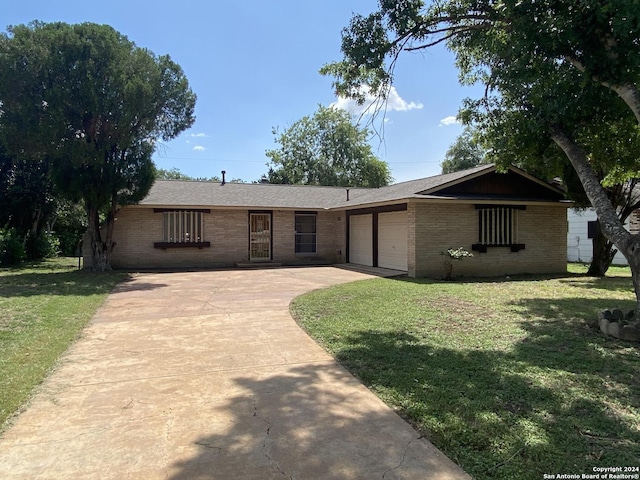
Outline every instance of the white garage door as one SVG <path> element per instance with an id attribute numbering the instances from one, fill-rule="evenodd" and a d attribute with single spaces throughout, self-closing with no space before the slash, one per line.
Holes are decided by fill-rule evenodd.
<path id="1" fill-rule="evenodd" d="M 349 217 L 349 262 L 362 265 L 373 266 L 372 224 L 372 214 L 366 215 L 354 215 Z"/>
<path id="2" fill-rule="evenodd" d="M 380 213 L 378 217 L 378 266 L 381 267 L 405 271 L 408 269 L 407 260 L 407 211 Z"/>

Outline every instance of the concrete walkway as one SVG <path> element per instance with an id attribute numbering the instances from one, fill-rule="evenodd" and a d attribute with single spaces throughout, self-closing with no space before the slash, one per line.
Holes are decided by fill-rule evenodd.
<path id="1" fill-rule="evenodd" d="M 292 321 L 287 305 L 296 296 L 316 288 L 367 278 L 372 275 L 331 267 L 264 270 L 141 274 L 116 288 L 28 408 L 0 440 L 0 479 L 256 479 L 470 479 L 466 474 L 418 434 L 323 351 Z"/>

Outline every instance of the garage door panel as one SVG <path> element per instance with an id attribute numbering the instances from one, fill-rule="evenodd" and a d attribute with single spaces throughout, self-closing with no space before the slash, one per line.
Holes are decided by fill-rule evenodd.
<path id="1" fill-rule="evenodd" d="M 378 217 L 378 266 L 393 269 L 406 271 L 408 269 L 407 254 L 407 211 L 396 212 L 380 213 Z"/>
<path id="2" fill-rule="evenodd" d="M 372 227 L 372 214 L 365 215 L 354 215 L 349 217 L 349 262 L 361 265 L 372 266 L 373 262 Z"/>

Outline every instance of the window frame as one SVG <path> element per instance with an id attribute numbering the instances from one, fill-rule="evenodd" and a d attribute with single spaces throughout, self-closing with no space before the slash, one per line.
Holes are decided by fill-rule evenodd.
<path id="1" fill-rule="evenodd" d="M 154 248 L 166 249 L 169 248 L 187 248 L 192 247 L 199 248 L 210 247 L 210 242 L 204 241 L 204 233 L 205 229 L 204 214 L 211 211 L 207 209 L 154 209 L 154 213 L 162 213 L 162 223 L 161 227 L 162 241 L 154 243 Z"/>
<path id="2" fill-rule="evenodd" d="M 503 247 L 509 247 L 513 253 L 524 249 L 525 245 L 519 242 L 519 223 L 520 219 L 519 211 L 526 210 L 526 206 L 522 205 L 476 205 L 475 207 L 478 212 L 478 243 L 472 245 L 472 250 L 482 253 L 487 252 L 488 248 Z"/>
<path id="3" fill-rule="evenodd" d="M 317 255 L 318 250 L 317 233 L 317 212 L 308 212 L 302 211 L 300 212 L 295 212 L 294 217 L 294 253 L 301 256 L 308 255 Z M 299 226 L 298 219 L 301 218 L 313 218 L 312 228 L 313 232 L 299 232 Z M 301 246 L 312 246 L 312 251 L 306 251 L 302 250 Z M 305 237 L 312 237 L 312 242 L 304 242 L 300 241 Z"/>

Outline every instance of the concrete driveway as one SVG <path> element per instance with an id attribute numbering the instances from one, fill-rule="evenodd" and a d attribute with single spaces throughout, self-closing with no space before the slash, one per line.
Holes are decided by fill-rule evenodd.
<path id="1" fill-rule="evenodd" d="M 350 375 L 304 333 L 291 318 L 287 308 L 293 297 L 314 289 L 371 277 L 362 273 L 331 267 L 141 274 L 116 288 L 80 338 L 26 410 L 0 440 L 0 478 L 105 479 L 462 479 L 470 478 Z"/>

